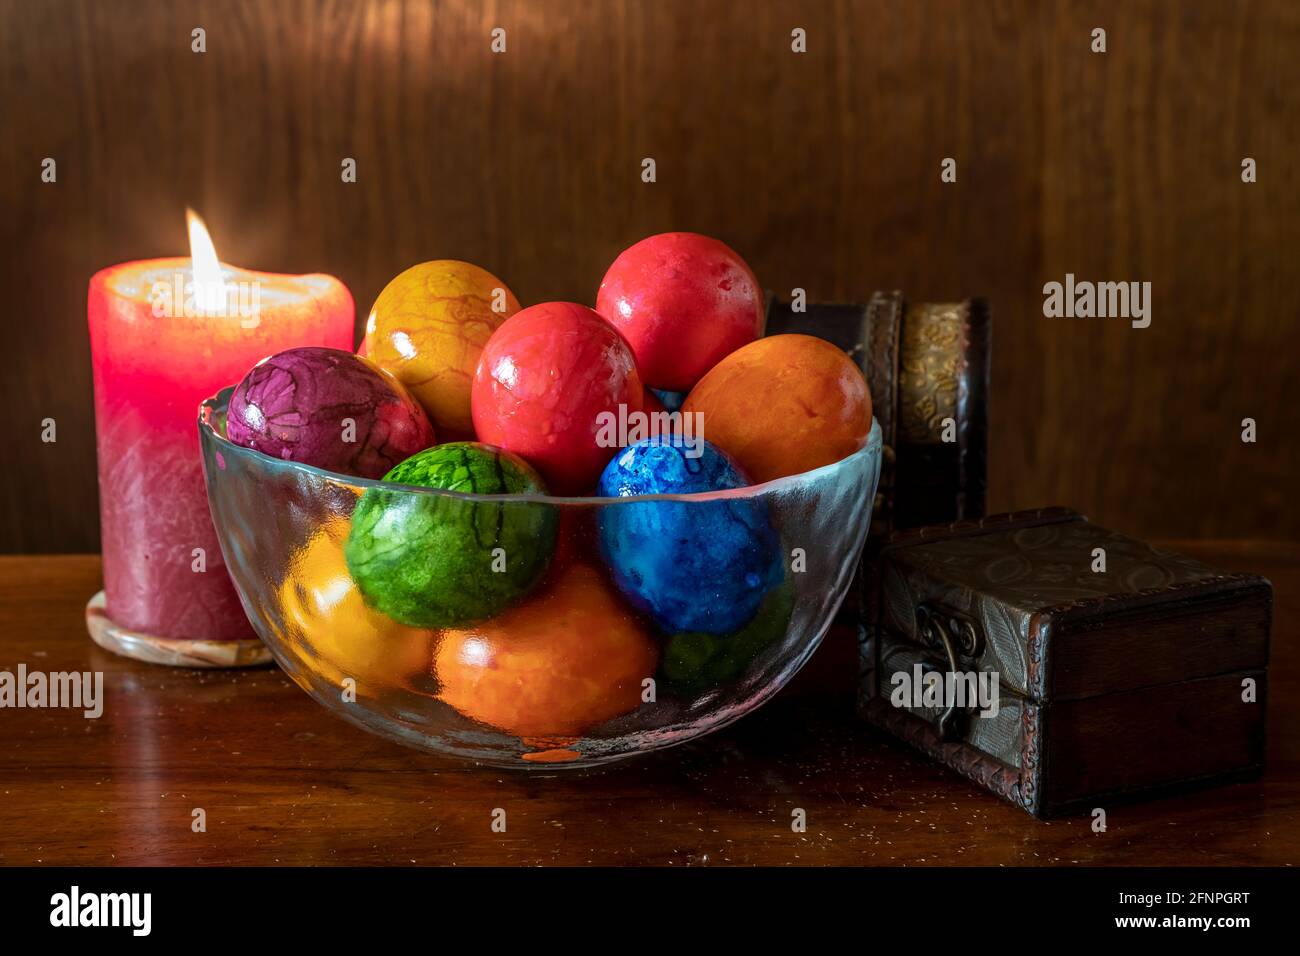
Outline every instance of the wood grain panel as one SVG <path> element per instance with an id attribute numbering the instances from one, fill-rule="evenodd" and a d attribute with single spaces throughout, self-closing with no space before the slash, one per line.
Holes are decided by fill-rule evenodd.
<path id="1" fill-rule="evenodd" d="M 0 509 L 0 551 L 88 550 L 97 544 L 90 380 L 83 301 L 89 275 L 113 261 L 182 252 L 186 203 L 203 212 L 226 261 L 270 270 L 334 272 L 350 286 L 363 313 L 390 276 L 427 257 L 468 258 L 503 276 L 525 303 L 554 298 L 591 302 L 604 267 L 622 247 L 654 231 L 689 228 L 717 235 L 741 250 L 770 289 L 805 288 L 814 300 L 865 299 L 874 288 L 898 286 L 920 301 L 986 294 L 996 311 L 989 507 L 993 510 L 1065 503 L 1133 534 L 1300 537 L 1300 512 L 1287 501 L 1297 473 L 1300 283 L 1293 261 L 1300 233 L 1295 130 L 1300 127 L 1300 7 L 1285 0 L 1234 3 L 826 0 L 803 2 L 632 0 L 501 2 L 202 2 L 198 0 L 0 0 L 0 249 L 0 287 L 7 305 L 0 399 L 11 423 Z M 1068 272 L 1089 280 L 1153 282 L 1153 326 L 1135 331 L 1119 320 L 1044 319 L 1041 285 Z M 59 183 L 40 184 L 40 160 L 58 159 Z M 490 53 L 489 30 L 507 28 L 508 53 Z M 1089 52 L 1092 27 L 1108 29 L 1108 53 Z M 1241 184 L 1240 160 L 1257 159 L 1259 183 Z M 358 159 L 359 182 L 340 182 L 342 157 Z M 1257 444 L 1238 440 L 1244 416 L 1259 421 Z M 957 158 L 958 183 L 940 183 L 939 162 Z M 42 418 L 58 420 L 58 443 L 39 442 Z M 207 54 L 190 53 L 192 27 L 207 29 Z M 789 51 L 794 26 L 808 31 L 808 53 Z M 658 182 L 640 182 L 640 160 L 656 158 Z"/>

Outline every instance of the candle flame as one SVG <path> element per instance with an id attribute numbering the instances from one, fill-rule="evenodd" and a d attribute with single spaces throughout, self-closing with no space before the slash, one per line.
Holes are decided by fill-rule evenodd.
<path id="1" fill-rule="evenodd" d="M 192 209 L 186 209 L 186 215 L 190 246 L 195 303 L 204 311 L 215 312 L 224 309 L 227 297 L 221 266 L 213 242 L 203 221 Z"/>

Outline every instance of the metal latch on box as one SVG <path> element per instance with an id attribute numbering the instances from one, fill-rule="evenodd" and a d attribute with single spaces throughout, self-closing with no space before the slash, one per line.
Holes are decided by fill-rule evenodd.
<path id="1" fill-rule="evenodd" d="M 916 618 L 918 632 L 925 643 L 932 648 L 943 652 L 949 671 L 955 675 L 960 672 L 959 659 L 976 660 L 983 651 L 984 639 L 980 625 L 969 615 L 930 603 L 917 605 Z M 976 708 L 970 705 L 958 707 L 955 700 L 949 703 L 936 722 L 936 728 L 939 738 L 944 741 L 957 740 L 963 735 L 967 718 Z"/>

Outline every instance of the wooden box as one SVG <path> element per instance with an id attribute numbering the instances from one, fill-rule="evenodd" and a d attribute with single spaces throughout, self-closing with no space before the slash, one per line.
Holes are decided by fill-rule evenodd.
<path id="1" fill-rule="evenodd" d="M 1097 526 L 1072 510 L 1047 509 L 897 532 L 881 547 L 869 574 L 861 651 L 860 710 L 868 720 L 1038 817 L 1104 807 L 1109 800 L 1249 776 L 1261 770 L 1264 756 L 1265 698 L 1273 589 L 1258 576 L 1225 573 Z M 977 699 L 915 693 L 918 684 L 933 683 L 947 673 L 998 675 L 998 705 L 976 713 Z"/>

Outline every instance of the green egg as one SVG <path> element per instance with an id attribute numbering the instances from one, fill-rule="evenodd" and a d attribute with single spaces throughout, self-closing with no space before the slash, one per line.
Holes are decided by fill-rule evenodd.
<path id="1" fill-rule="evenodd" d="M 780 640 L 785 634 L 792 616 L 795 603 L 794 589 L 788 578 L 765 595 L 754 617 L 740 629 L 724 637 L 696 632 L 682 632 L 671 635 L 666 641 L 661 658 L 660 674 L 670 685 L 687 692 L 697 692 L 732 681 L 765 649 Z"/>
<path id="2" fill-rule="evenodd" d="M 366 491 L 355 508 L 345 554 L 349 571 L 368 604 L 397 621 L 414 627 L 451 627 L 489 618 L 529 592 L 545 574 L 555 547 L 559 518 L 557 507 L 535 502 L 487 501 L 376 488 Z M 494 447 L 474 442 L 454 442 L 426 449 L 395 466 L 383 481 L 478 495 L 547 494 L 541 478 L 522 458 Z"/>

